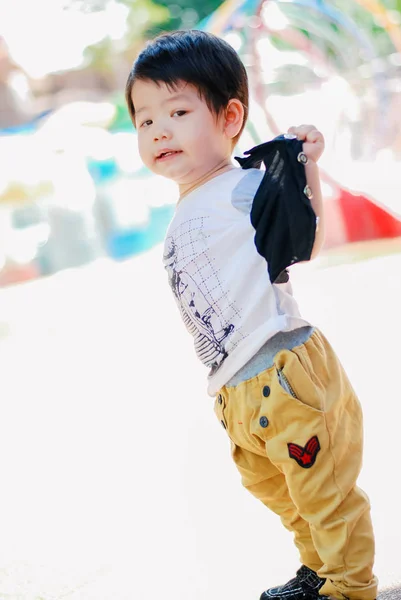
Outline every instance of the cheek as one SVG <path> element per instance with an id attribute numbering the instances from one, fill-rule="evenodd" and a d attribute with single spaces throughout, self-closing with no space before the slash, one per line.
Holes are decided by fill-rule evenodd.
<path id="1" fill-rule="evenodd" d="M 212 158 L 220 155 L 223 149 L 221 138 L 219 134 L 215 129 L 211 128 L 200 128 L 195 137 L 197 146 L 197 152 L 199 156 Z"/>
<path id="2" fill-rule="evenodd" d="M 189 141 L 196 147 L 197 153 L 206 154 L 214 149 L 219 145 L 219 136 L 215 128 L 208 123 L 204 124 L 200 120 L 192 124 L 192 127 L 187 129 L 184 134 Z"/>

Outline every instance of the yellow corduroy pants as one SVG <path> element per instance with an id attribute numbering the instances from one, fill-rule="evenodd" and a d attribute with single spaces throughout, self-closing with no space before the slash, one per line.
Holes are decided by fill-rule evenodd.
<path id="1" fill-rule="evenodd" d="M 301 562 L 327 580 L 319 593 L 342 599 L 373 600 L 377 594 L 377 580 L 372 572 L 374 557 L 374 542 L 368 497 L 356 485 L 362 462 L 363 433 L 361 408 L 357 397 L 334 351 L 320 331 L 316 330 L 306 343 L 291 350 L 281 350 L 275 356 L 274 365 L 256 376 L 233 387 L 223 387 L 216 398 L 215 411 L 231 440 L 232 456 L 241 475 L 243 485 L 269 508 L 279 515 L 285 527 L 294 533 L 294 540 L 300 554 Z"/>

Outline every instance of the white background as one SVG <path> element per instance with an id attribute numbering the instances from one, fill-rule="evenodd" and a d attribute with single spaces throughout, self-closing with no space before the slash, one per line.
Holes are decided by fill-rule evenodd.
<path id="1" fill-rule="evenodd" d="M 213 400 L 206 395 L 205 370 L 195 357 L 191 340 L 182 325 L 161 264 L 160 246 L 145 255 L 118 265 L 105 259 L 80 270 L 62 272 L 48 279 L 0 290 L 0 600 L 124 600 L 161 598 L 179 600 L 256 600 L 264 588 L 290 579 L 300 564 L 290 536 L 277 518 L 243 489 L 230 457 L 228 439 L 213 413 Z M 401 255 L 329 267 L 326 259 L 292 268 L 294 291 L 304 315 L 322 329 L 337 351 L 365 408 L 365 465 L 359 482 L 371 498 L 377 541 L 376 571 L 384 586 L 400 576 L 401 523 L 399 518 L 401 389 L 400 385 L 401 293 Z"/>

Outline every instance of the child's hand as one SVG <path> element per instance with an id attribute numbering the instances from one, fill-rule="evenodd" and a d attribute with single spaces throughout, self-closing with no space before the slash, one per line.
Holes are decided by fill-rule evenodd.
<path id="1" fill-rule="evenodd" d="M 317 162 L 324 151 L 325 143 L 323 134 L 312 125 L 302 125 L 297 127 L 293 126 L 288 129 L 288 133 L 296 135 L 299 140 L 303 140 L 303 150 L 309 159 L 315 162 Z"/>

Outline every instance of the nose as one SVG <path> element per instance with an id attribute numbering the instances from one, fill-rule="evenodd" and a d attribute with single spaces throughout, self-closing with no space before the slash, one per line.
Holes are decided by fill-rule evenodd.
<path id="1" fill-rule="evenodd" d="M 154 141 L 159 141 L 163 139 L 167 140 L 171 138 L 171 133 L 167 127 L 163 124 L 159 124 L 155 129 L 154 134 Z"/>

